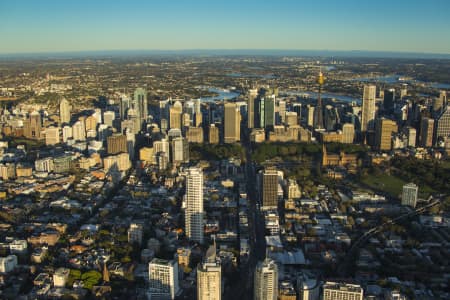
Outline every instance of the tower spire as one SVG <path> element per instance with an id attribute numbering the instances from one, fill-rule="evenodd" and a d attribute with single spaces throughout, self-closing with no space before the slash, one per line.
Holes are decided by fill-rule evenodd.
<path id="1" fill-rule="evenodd" d="M 321 92 L 322 86 L 324 83 L 324 77 L 320 67 L 319 74 L 317 80 L 319 87 L 317 103 L 316 111 L 315 115 L 316 115 L 315 125 L 315 129 L 322 129 L 324 128 L 323 121 L 323 110 L 322 105 Z"/>

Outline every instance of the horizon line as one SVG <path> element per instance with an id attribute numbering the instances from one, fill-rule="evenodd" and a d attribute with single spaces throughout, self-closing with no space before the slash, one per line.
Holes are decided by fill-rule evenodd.
<path id="1" fill-rule="evenodd" d="M 293 49 L 271 48 L 184 48 L 182 49 L 114 49 L 92 50 L 67 50 L 45 51 L 13 52 L 0 52 L 0 58 L 15 57 L 15 58 L 22 57 L 53 55 L 63 56 L 66 55 L 81 55 L 96 54 L 100 56 L 111 54 L 126 54 L 126 52 L 132 53 L 149 54 L 155 53 L 162 54 L 190 53 L 191 55 L 196 53 L 201 54 L 208 53 L 213 54 L 219 52 L 223 52 L 236 53 L 233 55 L 252 55 L 251 51 L 252 52 L 260 52 L 253 55 L 261 55 L 273 56 L 287 54 L 292 55 L 296 53 L 311 53 L 304 56 L 325 56 L 326 53 L 335 54 L 346 54 L 342 57 L 347 57 L 351 54 L 357 54 L 356 57 L 368 57 L 366 55 L 370 54 L 369 58 L 402 58 L 402 54 L 406 58 L 443 58 L 450 59 L 450 53 L 429 52 L 411 51 L 379 50 L 359 50 L 355 49 L 349 50 L 317 49 Z M 236 52 L 246 52 L 244 53 L 238 53 Z"/>

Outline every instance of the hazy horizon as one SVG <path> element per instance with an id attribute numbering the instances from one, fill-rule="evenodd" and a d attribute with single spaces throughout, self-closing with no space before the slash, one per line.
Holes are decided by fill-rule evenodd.
<path id="1" fill-rule="evenodd" d="M 116 49 L 112 50 L 90 50 L 68 51 L 52 51 L 8 53 L 0 53 L 0 58 L 54 58 L 72 58 L 95 57 L 152 56 L 171 56 L 175 55 L 190 56 L 224 56 L 228 55 L 235 56 L 293 56 L 316 57 L 332 57 L 365 58 L 403 58 L 407 59 L 411 58 L 424 59 L 450 59 L 450 54 L 444 53 L 411 52 L 399 51 L 380 51 L 358 50 L 336 50 L 294 49 Z"/>
<path id="2" fill-rule="evenodd" d="M 338 1 L 324 0 L 319 2 L 284 0 L 269 3 L 251 0 L 208 1 L 204 0 L 159 2 L 138 0 L 124 1 L 82 0 L 74 2 L 45 0 L 41 1 L 19 0 L 0 2 L 0 35 L 2 39 L 0 54 L 112 51 L 179 51 L 221 49 L 261 49 L 265 50 L 280 49 L 295 51 L 360 51 L 450 54 L 450 40 L 446 38 L 450 28 L 450 20 L 446 14 L 450 9 L 450 2 L 442 0 L 418 1 L 400 0 L 396 1 L 380 0 L 375 3 L 355 0 Z"/>

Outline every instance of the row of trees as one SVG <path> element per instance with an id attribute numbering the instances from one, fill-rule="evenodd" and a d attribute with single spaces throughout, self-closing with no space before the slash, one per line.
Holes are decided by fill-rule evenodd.
<path id="1" fill-rule="evenodd" d="M 450 186 L 449 182 L 450 174 L 450 168 L 446 167 L 438 162 L 429 160 L 420 160 L 413 157 L 394 157 L 391 162 L 391 166 L 393 167 L 393 173 L 400 178 L 405 180 L 414 182 L 419 185 L 427 185 L 433 189 L 441 192 L 448 193 L 450 192 Z"/>
<path id="2" fill-rule="evenodd" d="M 245 156 L 244 150 L 241 145 L 237 144 L 225 144 L 221 145 L 211 144 L 201 144 L 189 143 L 190 151 L 190 155 L 191 159 L 196 160 L 219 160 L 226 159 L 232 157 L 238 157 L 244 160 Z"/>

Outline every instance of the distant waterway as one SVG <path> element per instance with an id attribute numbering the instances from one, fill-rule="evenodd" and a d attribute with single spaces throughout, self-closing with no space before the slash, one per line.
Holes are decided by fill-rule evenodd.
<path id="1" fill-rule="evenodd" d="M 203 97 L 199 97 L 202 102 L 210 102 L 219 101 L 230 100 L 236 98 L 240 95 L 240 93 L 234 90 L 229 90 L 212 87 L 199 87 L 197 88 L 205 89 L 209 92 L 215 93 L 219 95 L 213 96 Z"/>
<path id="2" fill-rule="evenodd" d="M 324 99 L 334 99 L 337 101 L 350 103 L 354 102 L 359 103 L 361 103 L 361 99 L 349 96 L 330 93 L 321 93 L 321 98 Z M 311 99 L 317 99 L 318 97 L 318 93 L 316 92 L 304 91 L 286 91 L 284 92 L 280 92 L 280 94 L 285 94 L 291 96 L 298 96 L 302 98 Z"/>
<path id="3" fill-rule="evenodd" d="M 229 77 L 244 78 L 256 78 L 269 79 L 273 79 L 278 78 L 278 76 L 273 74 L 252 74 L 234 73 L 229 73 L 225 75 Z"/>
<path id="4" fill-rule="evenodd" d="M 424 84 L 429 86 L 430 87 L 438 89 L 450 89 L 450 84 L 446 83 L 426 82 L 418 80 L 408 77 L 405 78 L 404 76 L 396 74 L 387 76 L 369 77 L 365 77 L 352 79 L 355 81 L 366 82 L 384 83 L 389 84 L 403 83 L 410 84 Z"/>

